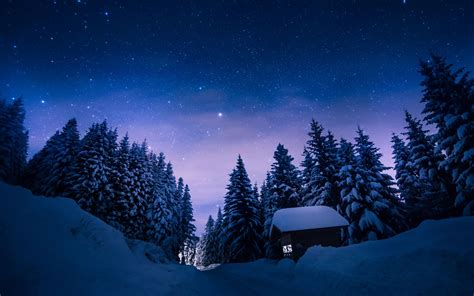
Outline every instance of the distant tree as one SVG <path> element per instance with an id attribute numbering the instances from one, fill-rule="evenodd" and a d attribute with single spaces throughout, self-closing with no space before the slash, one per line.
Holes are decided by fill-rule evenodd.
<path id="1" fill-rule="evenodd" d="M 242 159 L 239 154 L 236 167 L 231 175 L 224 206 L 224 231 L 226 234 L 223 245 L 228 252 L 224 258 L 226 262 L 245 262 L 257 259 L 261 253 L 260 244 L 261 246 L 261 226 L 259 218 L 258 203 L 253 193 L 252 186 L 244 166 Z"/>
<path id="2" fill-rule="evenodd" d="M 453 70 L 452 65 L 447 63 L 445 59 L 433 54 L 428 62 L 421 62 L 421 67 L 423 94 L 421 102 L 426 103 L 422 114 L 425 114 L 424 120 L 438 129 L 434 136 L 437 152 L 443 152 L 446 156 L 445 160 L 441 162 L 439 166 L 445 173 L 450 174 L 450 179 L 455 188 L 447 188 L 454 201 L 455 207 L 464 215 L 474 215 L 474 96 L 473 88 L 474 80 L 463 69 Z"/>
<path id="3" fill-rule="evenodd" d="M 220 207 L 219 207 L 211 236 L 213 241 L 212 240 L 211 247 L 211 251 L 213 254 L 213 263 L 220 263 L 224 262 L 224 255 L 225 257 L 223 246 L 223 236 L 224 238 L 223 231 L 224 231 L 223 226 L 224 228 L 223 219 L 223 215 Z"/>
<path id="4" fill-rule="evenodd" d="M 212 216 L 210 215 L 206 224 L 205 228 L 205 232 L 201 240 L 202 256 L 200 259 L 200 265 L 205 266 L 215 263 L 215 256 L 216 256 L 214 243 L 215 241 L 213 237 L 214 225 L 214 220 Z"/>

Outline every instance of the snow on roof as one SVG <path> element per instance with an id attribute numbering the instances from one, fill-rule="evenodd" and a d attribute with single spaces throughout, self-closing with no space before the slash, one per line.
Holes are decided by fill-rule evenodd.
<path id="1" fill-rule="evenodd" d="M 337 213 L 337 211 L 332 208 L 325 206 L 312 206 L 308 207 L 301 207 L 280 209 L 274 213 L 272 224 L 272 229 L 275 227 L 282 232 L 324 228 L 345 226 L 349 225 L 346 219 Z"/>

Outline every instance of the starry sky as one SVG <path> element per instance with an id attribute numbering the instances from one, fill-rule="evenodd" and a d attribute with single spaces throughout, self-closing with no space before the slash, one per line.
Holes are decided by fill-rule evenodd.
<path id="1" fill-rule="evenodd" d="M 91 124 L 105 119 L 123 135 L 127 130 L 133 140 L 140 141 L 146 138 L 153 151 L 162 151 L 173 164 L 177 175 L 182 176 L 191 188 L 198 230 L 202 231 L 207 215 L 216 213 L 216 206 L 222 203 L 226 184 L 239 152 L 242 156 L 252 181 L 261 184 L 272 161 L 273 151 L 279 142 L 283 143 L 299 163 L 311 118 L 315 118 L 338 137 L 352 139 L 357 125 L 366 130 L 384 154 L 383 163 L 391 166 L 390 143 L 391 133 L 403 130 L 403 108 L 418 115 L 421 110 L 418 61 L 428 57 L 431 51 L 444 55 L 453 63 L 474 70 L 474 2 L 470 0 L 408 0 L 228 1 L 88 1 L 84 0 L 52 1 L 2 1 L 0 15 L 0 97 L 23 96 L 27 111 L 26 126 L 30 133 L 30 156 L 39 150 L 48 138 L 71 117 L 77 117 L 82 135 Z"/>

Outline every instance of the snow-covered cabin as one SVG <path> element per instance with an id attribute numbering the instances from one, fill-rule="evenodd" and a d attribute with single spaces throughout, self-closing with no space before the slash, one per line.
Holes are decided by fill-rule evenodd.
<path id="1" fill-rule="evenodd" d="M 270 237 L 273 243 L 281 245 L 284 257 L 296 259 L 302 256 L 308 248 L 315 245 L 330 246 L 340 246 L 342 243 L 342 231 L 349 225 L 347 220 L 332 208 L 325 206 L 313 206 L 309 207 L 305 207 L 287 208 L 279 210 L 274 213 L 270 234 Z"/>

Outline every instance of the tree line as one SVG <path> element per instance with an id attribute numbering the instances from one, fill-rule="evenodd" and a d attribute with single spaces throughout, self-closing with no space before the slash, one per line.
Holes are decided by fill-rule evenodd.
<path id="1" fill-rule="evenodd" d="M 216 219 L 210 216 L 196 252 L 196 264 L 205 266 L 213 263 L 244 262 L 264 258 L 282 258 L 281 248 L 269 239 L 273 214 L 279 209 L 292 207 L 322 205 L 332 207 L 349 221 L 349 226 L 344 236 L 345 244 L 352 244 L 389 237 L 416 226 L 424 220 L 474 214 L 474 80 L 462 69 L 455 69 L 442 57 L 433 54 L 428 61 L 422 61 L 420 65 L 423 93 L 421 101 L 424 105 L 422 121 L 405 110 L 406 125 L 402 134 L 393 134 L 392 139 L 395 179 L 385 172 L 389 169 L 379 161 L 382 155 L 366 133 L 359 127 L 353 142 L 343 139 L 337 141 L 330 131 L 326 132 L 319 122 L 312 120 L 308 140 L 303 150 L 303 158 L 300 171 L 293 163 L 293 158 L 282 144 L 278 144 L 273 156 L 274 161 L 260 190 L 249 179 L 242 158 L 238 157 L 236 166 L 230 175 L 222 211 L 219 207 Z M 429 133 L 426 129 L 429 124 L 435 132 Z"/>
<path id="2" fill-rule="evenodd" d="M 127 238 L 144 240 L 162 247 L 168 257 L 189 264 L 193 262 L 194 252 L 197 238 L 194 234 L 195 230 L 190 190 L 181 177 L 177 181 L 171 163 L 167 162 L 163 153 L 156 154 L 148 150 L 146 141 L 140 144 L 130 143 L 128 133 L 118 142 L 117 130 L 109 128 L 106 121 L 92 125 L 81 140 L 76 119 L 69 120 L 63 128 L 50 137 L 42 149 L 27 162 L 27 147 L 28 135 L 23 124 L 25 114 L 22 98 L 16 98 L 9 104 L 4 100 L 0 100 L 0 178 L 9 183 L 23 186 L 29 189 L 36 195 L 52 197 L 60 196 L 74 199 L 80 207 L 121 231 Z"/>

